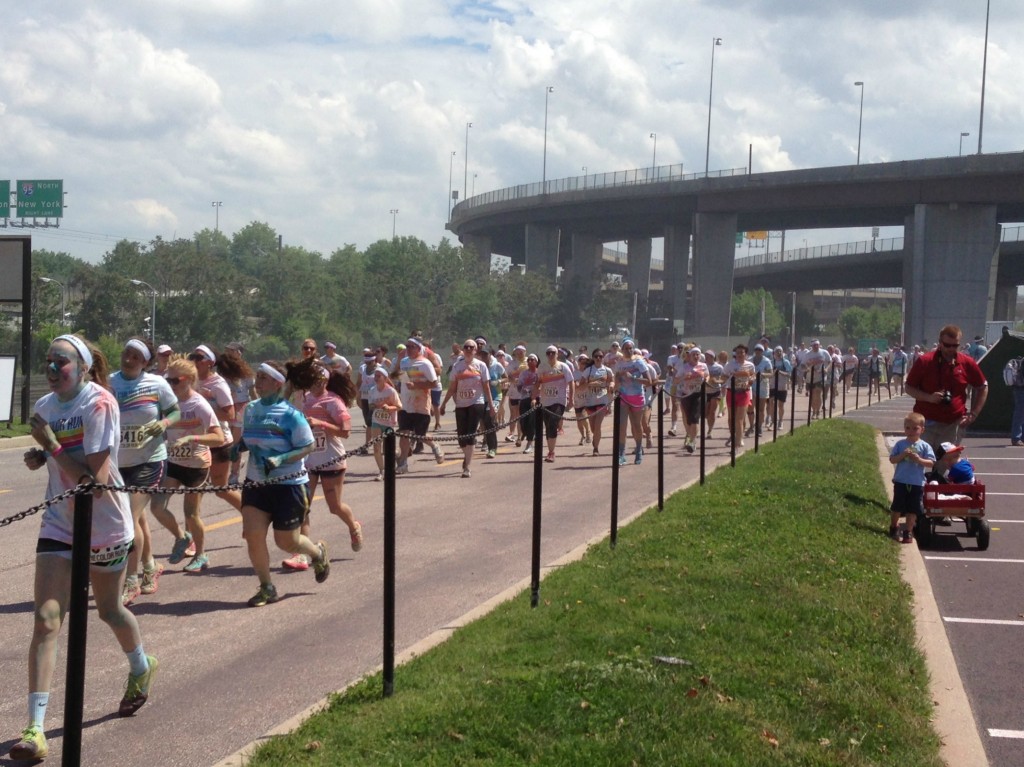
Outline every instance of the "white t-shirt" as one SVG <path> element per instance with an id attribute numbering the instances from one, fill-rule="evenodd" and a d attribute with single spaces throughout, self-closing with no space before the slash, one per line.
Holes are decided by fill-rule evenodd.
<path id="1" fill-rule="evenodd" d="M 579 388 L 584 389 L 586 396 L 585 403 L 586 407 L 596 407 L 609 404 L 609 389 L 614 379 L 614 372 L 605 365 L 596 363 L 582 371 Z"/>
<path id="2" fill-rule="evenodd" d="M 755 367 L 752 362 L 748 359 L 741 363 L 734 359 L 730 359 L 724 367 L 724 372 L 728 379 L 723 388 L 727 391 L 731 390 L 732 385 L 732 381 L 735 381 L 735 387 L 736 391 L 740 391 L 749 390 L 752 386 L 756 374 Z"/>
<path id="3" fill-rule="evenodd" d="M 484 387 L 489 385 L 489 371 L 487 366 L 483 361 L 474 358 L 472 364 L 462 357 L 454 363 L 451 370 L 450 378 L 456 381 L 455 398 L 456 407 L 464 407 L 486 403 Z"/>
<path id="4" fill-rule="evenodd" d="M 348 375 L 352 367 L 347 359 L 341 355 L 335 354 L 334 356 L 324 355 L 319 359 L 329 371 L 337 370 L 344 375 Z"/>
<path id="5" fill-rule="evenodd" d="M 540 405 L 544 406 L 559 405 L 566 406 L 568 402 L 568 384 L 574 380 L 573 370 L 568 364 L 562 361 L 556 361 L 553 367 L 542 361 L 538 368 L 539 392 Z"/>
<path id="6" fill-rule="evenodd" d="M 109 450 L 109 484 L 124 486 L 123 480 L 117 466 L 121 432 L 119 407 L 114 395 L 95 383 L 89 382 L 73 400 L 62 404 L 52 392 L 36 402 L 34 410 L 49 424 L 59 443 L 70 456 L 83 465 L 87 465 L 86 456 Z M 127 493 L 104 491 L 93 503 L 93 521 L 90 542 L 93 561 L 110 561 L 112 551 L 133 540 L 134 528 Z M 42 513 L 40 537 L 71 544 L 73 539 L 74 496 L 49 506 Z M 52 497 L 77 486 L 79 478 L 66 475 L 54 458 L 47 456 L 47 468 L 49 473 L 46 497 Z"/>
<path id="7" fill-rule="evenodd" d="M 422 356 L 415 359 L 406 357 L 401 360 L 401 375 L 400 379 L 403 384 L 401 391 L 402 410 L 408 413 L 415 413 L 428 416 L 431 412 L 430 392 L 438 380 L 433 363 Z M 431 387 L 423 388 L 413 388 L 408 385 L 414 382 L 418 384 L 431 383 Z"/>
<path id="8" fill-rule="evenodd" d="M 372 413 L 372 423 L 375 427 L 397 429 L 398 425 L 398 410 L 386 410 L 382 405 L 388 405 L 401 406 L 400 396 L 395 388 L 389 385 L 380 390 L 376 385 L 368 394 L 368 400 Z"/>
<path id="9" fill-rule="evenodd" d="M 233 407 L 233 398 L 230 387 L 224 378 L 219 373 L 211 372 L 206 379 L 197 381 L 196 390 L 207 399 L 216 413 L 218 408 L 224 409 Z M 233 441 L 230 421 L 220 421 L 227 445 Z"/>
<path id="10" fill-rule="evenodd" d="M 212 426 L 219 424 L 212 407 L 205 398 L 194 391 L 189 397 L 179 403 L 181 419 L 166 430 L 167 441 L 171 446 L 179 438 L 190 435 L 201 436 L 207 434 Z M 212 462 L 209 449 L 205 444 L 187 443 L 177 448 L 169 447 L 168 459 L 171 463 L 191 468 L 209 468 Z"/>

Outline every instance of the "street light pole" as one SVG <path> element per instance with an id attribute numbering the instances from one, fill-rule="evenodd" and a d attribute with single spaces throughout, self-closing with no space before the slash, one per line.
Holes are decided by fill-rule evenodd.
<path id="1" fill-rule="evenodd" d="M 961 132 L 960 134 L 959 147 L 958 156 L 962 156 L 963 138 L 971 136 L 969 132 Z"/>
<path id="2" fill-rule="evenodd" d="M 151 301 L 150 329 L 151 333 L 151 342 L 155 347 L 155 327 L 156 315 L 155 304 L 157 292 L 153 286 L 144 281 L 136 279 L 130 279 L 131 284 L 145 287 L 150 291 Z"/>
<path id="3" fill-rule="evenodd" d="M 220 201 L 214 201 L 210 203 L 215 210 L 215 232 L 219 232 L 219 208 L 224 204 Z"/>
<path id="4" fill-rule="evenodd" d="M 545 86 L 545 102 L 544 125 L 543 152 L 542 175 L 542 194 L 545 190 L 546 174 L 546 155 L 547 139 L 548 113 L 549 95 L 554 90 L 553 86 Z"/>
<path id="5" fill-rule="evenodd" d="M 396 221 L 397 215 L 399 211 L 398 209 L 391 209 L 390 213 L 393 219 L 393 231 L 392 236 L 393 240 L 396 239 Z"/>
<path id="6" fill-rule="evenodd" d="M 711 51 L 711 66 L 709 84 L 709 99 L 708 114 L 707 137 L 706 152 L 705 177 L 707 177 L 709 169 L 710 138 L 713 85 L 714 57 L 716 47 L 722 45 L 722 38 L 714 36 Z"/>
<path id="7" fill-rule="evenodd" d="M 468 147 L 469 131 L 472 126 L 472 122 L 467 122 L 466 125 L 465 144 L 464 157 L 464 178 L 463 199 L 467 199 L 468 185 Z"/>
<path id="8" fill-rule="evenodd" d="M 65 324 L 65 286 L 57 280 L 49 277 L 40 276 L 39 278 L 40 282 L 57 284 L 60 288 L 61 292 L 61 312 L 59 324 L 63 327 Z"/>
<path id="9" fill-rule="evenodd" d="M 853 84 L 860 87 L 860 108 L 858 124 L 857 162 L 857 166 L 860 164 L 861 144 L 863 107 L 864 95 L 864 81 L 857 81 Z"/>
<path id="10" fill-rule="evenodd" d="M 452 175 L 454 158 L 457 153 L 453 150 L 450 154 L 449 188 L 448 193 L 448 218 L 451 219 L 452 199 Z"/>
<path id="11" fill-rule="evenodd" d="M 990 0 L 986 1 L 986 16 L 984 42 L 983 65 L 981 92 L 979 124 L 978 139 L 978 154 L 982 153 L 983 124 L 987 67 L 987 56 L 989 24 Z"/>
<path id="12" fill-rule="evenodd" d="M 657 135 L 655 132 L 651 132 L 649 137 L 653 139 L 652 167 L 652 169 L 657 167 L 656 164 Z"/>

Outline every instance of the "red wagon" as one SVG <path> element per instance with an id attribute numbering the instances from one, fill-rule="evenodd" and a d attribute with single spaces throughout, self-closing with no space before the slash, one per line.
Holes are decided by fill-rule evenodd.
<path id="1" fill-rule="evenodd" d="M 927 547 L 936 533 L 935 524 L 938 519 L 959 518 L 965 523 L 967 534 L 976 537 L 978 550 L 988 550 L 990 539 L 990 526 L 985 517 L 985 499 L 986 489 L 983 483 L 973 484 L 925 484 L 923 497 L 924 515 L 916 524 L 916 536 L 921 546 Z"/>

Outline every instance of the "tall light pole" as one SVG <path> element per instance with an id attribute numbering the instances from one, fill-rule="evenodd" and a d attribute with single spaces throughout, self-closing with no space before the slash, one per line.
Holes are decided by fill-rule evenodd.
<path id="1" fill-rule="evenodd" d="M 65 286 L 60 281 L 48 277 L 40 276 L 39 280 L 44 283 L 52 283 L 58 285 L 61 291 L 61 306 L 60 325 L 64 327 L 65 321 Z"/>
<path id="2" fill-rule="evenodd" d="M 469 131 L 472 126 L 472 122 L 467 122 L 466 125 L 465 141 L 464 160 L 464 178 L 463 199 L 467 199 L 468 185 L 468 147 Z"/>
<path id="3" fill-rule="evenodd" d="M 707 177 L 709 169 L 710 134 L 711 130 L 711 117 L 712 105 L 713 83 L 714 60 L 715 50 L 716 47 L 722 45 L 722 38 L 714 36 L 711 51 L 711 66 L 709 84 L 709 97 L 708 116 L 707 135 L 706 154 L 705 177 Z"/>
<path id="4" fill-rule="evenodd" d="M 548 116 L 548 106 L 550 93 L 554 90 L 553 86 L 545 86 L 545 103 L 544 126 L 543 152 L 542 173 L 542 193 L 543 193 L 546 180 L 546 156 L 547 138 Z"/>
<path id="5" fill-rule="evenodd" d="M 958 156 L 962 156 L 963 139 L 970 136 L 970 132 L 961 132 L 960 134 L 959 147 Z"/>
<path id="6" fill-rule="evenodd" d="M 651 132 L 649 137 L 653 139 L 652 165 L 652 169 L 657 167 L 656 164 L 657 135 L 655 132 Z"/>
<path id="7" fill-rule="evenodd" d="M 398 209 L 391 209 L 390 213 L 393 219 L 393 231 L 392 236 L 393 240 L 396 239 L 396 223 L 397 215 L 399 211 Z"/>
<path id="8" fill-rule="evenodd" d="M 452 199 L 452 176 L 454 159 L 457 152 L 453 150 L 450 154 L 449 190 L 448 191 L 448 218 L 451 219 Z"/>
<path id="9" fill-rule="evenodd" d="M 214 201 L 210 204 L 215 210 L 215 232 L 219 232 L 219 208 L 224 204 L 220 201 Z"/>
<path id="10" fill-rule="evenodd" d="M 990 0 L 986 1 L 986 16 L 984 42 L 983 65 L 981 92 L 979 124 L 978 139 L 978 154 L 982 153 L 983 124 L 987 67 L 987 56 L 989 24 Z"/>
<path id="11" fill-rule="evenodd" d="M 857 161 L 858 166 L 860 163 L 861 144 L 862 128 L 863 104 L 864 98 L 864 81 L 857 81 L 853 84 L 860 87 L 860 107 L 858 125 Z"/>
<path id="12" fill-rule="evenodd" d="M 137 286 L 143 286 L 149 290 L 151 298 L 151 310 L 150 321 L 151 341 L 155 347 L 155 322 L 156 318 L 155 303 L 157 292 L 153 286 L 144 281 L 136 279 L 130 279 L 130 283 Z"/>

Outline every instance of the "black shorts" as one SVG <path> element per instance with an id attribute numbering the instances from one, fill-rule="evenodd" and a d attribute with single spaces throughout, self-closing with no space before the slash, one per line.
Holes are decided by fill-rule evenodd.
<path id="1" fill-rule="evenodd" d="M 486 408 L 486 404 L 475 404 L 464 407 L 457 407 L 455 411 L 458 443 L 461 447 L 471 446 L 475 444 L 477 428 L 483 418 Z"/>
<path id="2" fill-rule="evenodd" d="M 225 445 L 220 447 L 210 448 L 210 451 L 213 463 L 219 464 L 231 462 L 231 445 Z"/>
<path id="3" fill-rule="evenodd" d="M 288 531 L 298 529 L 304 520 L 308 506 L 307 483 L 296 485 L 268 485 L 257 487 L 245 487 L 242 491 L 242 506 L 254 508 L 269 515 L 275 530 Z"/>
<path id="4" fill-rule="evenodd" d="M 193 488 L 199 487 L 207 481 L 209 474 L 209 468 L 199 468 L 189 467 L 169 462 L 167 468 L 167 478 L 176 480 L 182 485 L 186 487 Z"/>
<path id="5" fill-rule="evenodd" d="M 90 550 L 90 567 L 106 568 L 116 570 L 123 569 L 127 562 L 128 556 L 134 549 L 134 541 L 130 541 L 125 544 L 121 544 L 104 550 Z M 36 554 L 57 554 L 70 561 L 72 553 L 72 544 L 47 538 L 39 538 L 37 541 Z"/>
<path id="6" fill-rule="evenodd" d="M 923 487 L 921 486 L 894 482 L 894 495 L 890 510 L 902 514 L 923 514 Z"/>
<path id="7" fill-rule="evenodd" d="M 126 487 L 155 487 L 159 485 L 165 473 L 165 461 L 155 461 L 132 466 L 118 467 Z"/>
<path id="8" fill-rule="evenodd" d="M 347 469 L 329 469 L 325 470 L 313 469 L 309 469 L 307 475 L 325 479 L 328 478 L 343 477 Z"/>
<path id="9" fill-rule="evenodd" d="M 770 394 L 771 398 L 776 400 L 780 402 L 786 402 L 788 394 L 788 390 L 773 389 Z"/>
<path id="10" fill-rule="evenodd" d="M 577 418 L 583 417 L 588 408 L 585 407 L 574 407 L 574 413 Z"/>
<path id="11" fill-rule="evenodd" d="M 684 414 L 687 425 L 697 425 L 700 421 L 700 405 L 701 397 L 699 392 L 679 398 L 679 404 Z"/>
<path id="12" fill-rule="evenodd" d="M 360 399 L 359 402 L 360 408 L 363 415 L 364 423 L 368 429 L 372 424 L 372 411 L 370 407 L 368 399 Z"/>
<path id="13" fill-rule="evenodd" d="M 545 433 L 547 438 L 552 439 L 556 438 L 558 434 L 558 428 L 564 414 L 565 406 L 560 404 L 543 406 L 543 419 L 545 426 Z"/>
<path id="14" fill-rule="evenodd" d="M 431 414 L 411 413 L 401 410 L 398 413 L 398 428 L 403 431 L 412 432 L 418 436 L 425 436 L 431 424 Z"/>

